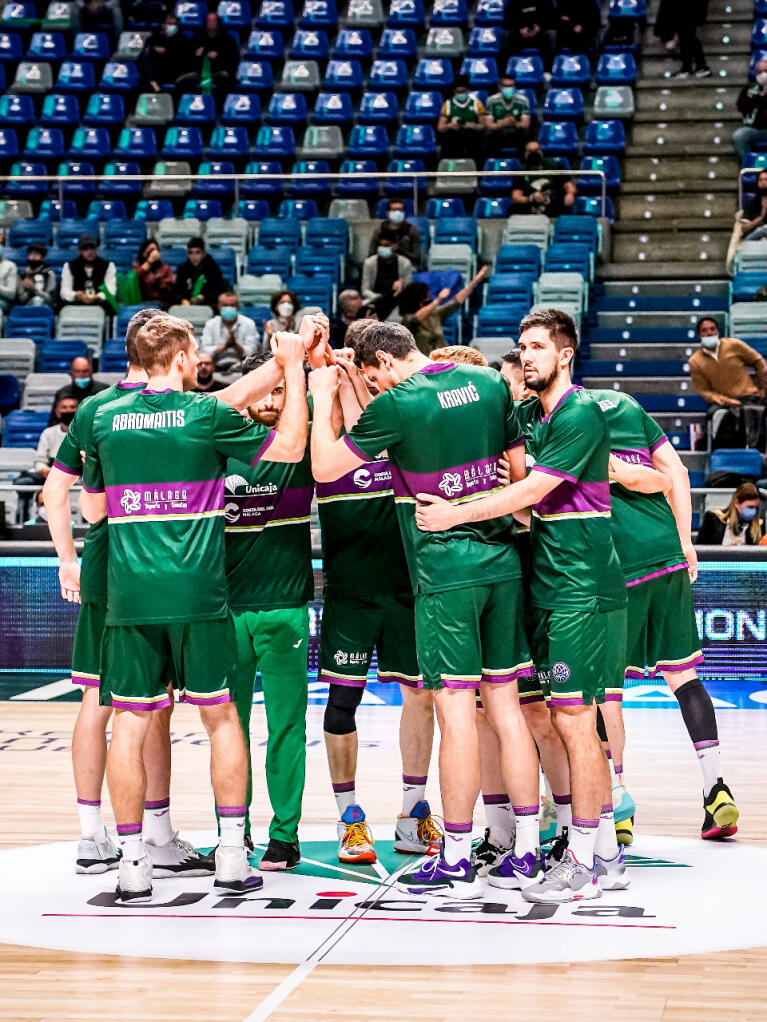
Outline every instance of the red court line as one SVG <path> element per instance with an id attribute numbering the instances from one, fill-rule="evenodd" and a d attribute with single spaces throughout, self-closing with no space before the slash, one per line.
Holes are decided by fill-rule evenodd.
<path id="1" fill-rule="evenodd" d="M 239 914 L 167 914 L 118 912 L 101 914 L 71 913 L 43 913 L 41 917 L 98 919 L 109 918 L 182 919 L 271 919 L 325 921 L 345 921 L 351 917 L 323 915 L 307 916 L 272 914 L 251 915 Z M 654 924 L 639 924 L 560 922 L 511 919 L 507 920 L 483 919 L 411 918 L 380 916 L 363 916 L 355 921 L 389 921 L 423 923 L 471 923 L 505 925 L 534 925 L 541 926 L 618 928 L 675 930 L 677 926 Z"/>

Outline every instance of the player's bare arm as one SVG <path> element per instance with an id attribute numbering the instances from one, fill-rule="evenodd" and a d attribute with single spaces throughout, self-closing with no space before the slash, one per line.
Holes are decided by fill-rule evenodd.
<path id="1" fill-rule="evenodd" d="M 314 406 L 311 441 L 312 468 L 315 479 L 319 482 L 329 482 L 334 481 L 365 463 L 365 459 L 358 457 L 333 428 L 333 409 L 339 389 L 339 368 L 334 366 L 316 369 L 309 374 L 309 391 L 312 395 Z"/>
<path id="2" fill-rule="evenodd" d="M 273 462 L 294 463 L 301 461 L 305 452 L 308 429 L 308 406 L 306 398 L 306 381 L 303 366 L 305 348 L 303 339 L 298 334 L 278 333 L 273 338 L 274 362 L 278 363 L 284 375 L 285 385 L 285 406 L 275 433 L 275 437 L 263 456 L 264 460 Z"/>
<path id="3" fill-rule="evenodd" d="M 526 470 L 523 445 L 519 445 L 507 451 L 499 458 L 497 471 L 499 482 L 504 486 L 508 486 L 515 482 L 525 478 Z M 530 527 L 531 513 L 530 508 L 524 508 L 514 513 L 515 521 L 526 527 Z"/>
<path id="4" fill-rule="evenodd" d="M 107 513 L 106 496 L 106 492 L 90 492 L 83 488 L 80 495 L 79 505 L 82 516 L 89 524 L 94 524 L 105 518 Z"/>
<path id="5" fill-rule="evenodd" d="M 696 580 L 698 573 L 698 558 L 691 538 L 692 520 L 692 512 L 689 474 L 673 446 L 669 442 L 663 443 L 652 452 L 652 460 L 655 468 L 671 477 L 672 486 L 667 498 L 674 515 L 683 552 L 688 564 L 688 570 L 691 582 Z"/>
<path id="6" fill-rule="evenodd" d="M 289 353 L 289 345 L 294 345 L 293 341 L 280 341 L 274 335 L 269 341 L 275 357 L 212 396 L 241 411 L 250 406 L 256 404 L 268 395 L 281 381 L 284 375 L 283 364 Z M 319 320 L 320 328 L 325 317 L 318 313 L 317 315 L 304 317 L 299 332 L 301 339 L 301 357 L 302 361 L 307 351 L 308 338 L 311 330 L 312 344 L 316 325 L 314 320 Z"/>
<path id="7" fill-rule="evenodd" d="M 609 477 L 610 481 L 619 483 L 629 490 L 647 494 L 661 492 L 666 496 L 672 488 L 673 481 L 670 475 L 646 466 L 631 464 L 611 454 L 609 462 Z"/>
<path id="8" fill-rule="evenodd" d="M 453 504 L 440 497 L 421 493 L 417 494 L 416 523 L 422 531 L 440 532 L 468 522 L 484 521 L 516 512 L 535 505 L 541 501 L 563 481 L 561 477 L 554 476 L 534 468 L 525 479 L 514 483 L 491 495 L 461 504 Z"/>
<path id="9" fill-rule="evenodd" d="M 70 602 L 80 602 L 80 570 L 71 529 L 71 510 L 69 500 L 69 492 L 77 477 L 58 468 L 54 465 L 47 476 L 43 490 L 50 534 L 59 560 L 59 578 L 62 598 Z"/>

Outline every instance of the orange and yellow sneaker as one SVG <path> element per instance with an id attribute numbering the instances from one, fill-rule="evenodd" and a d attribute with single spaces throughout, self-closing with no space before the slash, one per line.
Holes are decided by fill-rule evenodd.
<path id="1" fill-rule="evenodd" d="M 395 828 L 394 851 L 406 854 L 416 854 L 437 855 L 441 842 L 444 836 L 436 817 L 432 815 L 428 802 L 424 800 L 416 803 L 409 816 L 399 815 Z"/>
<path id="2" fill-rule="evenodd" d="M 377 861 L 377 856 L 374 845 L 374 840 L 368 826 L 365 821 L 365 814 L 359 805 L 350 805 L 345 810 L 337 826 L 339 842 L 338 853 L 338 860 L 343 863 L 373 863 Z"/>

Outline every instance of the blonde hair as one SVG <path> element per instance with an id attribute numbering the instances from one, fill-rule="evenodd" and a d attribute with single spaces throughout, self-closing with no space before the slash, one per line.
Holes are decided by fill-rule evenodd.
<path id="1" fill-rule="evenodd" d="M 713 514 L 734 532 L 739 523 L 739 517 L 736 503 L 741 503 L 746 500 L 761 500 L 760 493 L 756 485 L 750 482 L 743 482 L 734 492 L 727 506 L 722 509 L 713 509 Z M 764 533 L 761 517 L 758 513 L 748 527 L 748 532 L 753 544 L 757 545 L 761 539 Z"/>
<path id="2" fill-rule="evenodd" d="M 443 362 L 454 362 L 462 364 L 487 367 L 489 362 L 486 357 L 478 350 L 469 346 L 463 345 L 452 345 L 436 349 L 431 352 L 429 357 L 434 361 Z"/>
<path id="3" fill-rule="evenodd" d="M 170 369 L 174 358 L 179 351 L 188 352 L 194 341 L 194 329 L 191 323 L 181 318 L 161 313 L 148 320 L 137 333 L 135 341 L 138 356 L 141 366 L 147 373 L 167 373 Z"/>

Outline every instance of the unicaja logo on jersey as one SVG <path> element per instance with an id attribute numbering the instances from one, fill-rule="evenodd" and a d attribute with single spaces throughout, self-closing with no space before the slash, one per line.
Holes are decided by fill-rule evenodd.
<path id="1" fill-rule="evenodd" d="M 371 474 L 366 468 L 360 468 L 354 473 L 353 480 L 355 485 L 360 488 L 366 489 L 371 486 L 373 479 Z"/>
<path id="2" fill-rule="evenodd" d="M 234 474 L 226 477 L 225 484 L 226 490 L 232 493 L 235 493 L 239 487 L 246 487 L 248 484 L 246 479 L 240 475 Z"/>
<path id="3" fill-rule="evenodd" d="M 560 684 L 566 682 L 570 676 L 570 668 L 565 662 L 555 662 L 552 666 L 551 672 L 554 680 Z"/>
<path id="4" fill-rule="evenodd" d="M 120 501 L 122 507 L 126 514 L 137 512 L 141 510 L 141 493 L 127 488 Z"/>
<path id="5" fill-rule="evenodd" d="M 444 474 L 439 484 L 439 488 L 448 499 L 462 490 L 462 483 L 461 478 L 458 474 L 449 472 Z"/>

